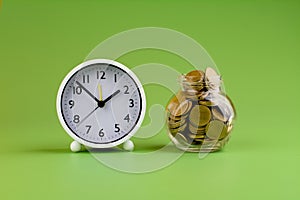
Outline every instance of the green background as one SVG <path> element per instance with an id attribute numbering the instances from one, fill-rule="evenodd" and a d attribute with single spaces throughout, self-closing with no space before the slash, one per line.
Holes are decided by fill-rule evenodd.
<path id="1" fill-rule="evenodd" d="M 123 1 L 119 0 L 105 1 L 74 1 L 69 0 L 23 1 L 3 1 L 0 12 L 0 135 L 0 199 L 81 199 L 85 198 L 146 199 L 299 199 L 300 167 L 299 93 L 300 51 L 300 1 L 156 1 Z M 211 55 L 223 76 L 227 93 L 234 101 L 238 116 L 231 140 L 223 151 L 211 154 L 202 160 L 198 160 L 198 154 L 186 153 L 173 164 L 161 170 L 146 174 L 128 174 L 113 170 L 98 162 L 88 153 L 70 153 L 68 147 L 71 140 L 61 127 L 56 116 L 55 105 L 56 93 L 63 77 L 75 66 L 80 63 L 97 44 L 114 34 L 133 28 L 152 26 L 174 29 L 190 36 L 200 43 Z M 188 72 L 187 62 L 174 55 L 153 50 L 146 50 L 130 53 L 119 60 L 130 67 L 149 62 L 164 63 L 184 73 Z M 158 135 L 147 140 L 136 139 L 137 148 L 135 152 L 148 152 L 163 146 L 168 140 L 165 128 Z M 149 105 L 158 102 L 165 105 L 172 94 L 159 86 L 150 85 L 145 88 Z M 158 92 L 163 92 L 163 96 L 157 97 Z M 150 120 L 147 116 L 145 123 Z"/>

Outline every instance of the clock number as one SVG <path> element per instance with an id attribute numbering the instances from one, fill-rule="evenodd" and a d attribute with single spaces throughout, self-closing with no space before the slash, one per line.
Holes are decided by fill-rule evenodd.
<path id="1" fill-rule="evenodd" d="M 116 133 L 121 131 L 120 130 L 119 124 L 115 124 L 115 131 Z"/>
<path id="2" fill-rule="evenodd" d="M 90 125 L 86 125 L 87 130 L 86 133 L 87 135 L 89 133 L 92 126 Z"/>
<path id="3" fill-rule="evenodd" d="M 106 79 L 105 74 L 105 72 L 103 71 L 97 71 L 97 79 Z"/>
<path id="4" fill-rule="evenodd" d="M 117 74 L 114 74 L 114 82 L 117 82 Z"/>
<path id="5" fill-rule="evenodd" d="M 133 99 L 129 99 L 129 107 L 132 107 L 130 108 L 134 107 L 134 100 Z"/>
<path id="6" fill-rule="evenodd" d="M 124 94 L 129 94 L 129 88 L 126 84 L 124 87 L 125 89 Z"/>
<path id="7" fill-rule="evenodd" d="M 83 83 L 89 83 L 90 82 L 89 79 L 89 75 L 84 75 L 82 76 L 83 78 Z"/>
<path id="8" fill-rule="evenodd" d="M 102 128 L 99 132 L 99 136 L 102 137 L 104 136 L 104 133 Z"/>
<path id="9" fill-rule="evenodd" d="M 75 103 L 73 100 L 69 100 L 70 109 L 72 109 L 74 107 Z"/>
<path id="10" fill-rule="evenodd" d="M 74 94 L 80 95 L 82 92 L 82 88 L 79 86 L 75 87 L 74 85 L 73 87 L 73 94 L 76 95 Z"/>
<path id="11" fill-rule="evenodd" d="M 80 121 L 80 116 L 78 115 L 74 115 L 73 122 L 75 123 L 79 123 Z"/>
<path id="12" fill-rule="evenodd" d="M 129 123 L 130 119 L 129 114 L 127 114 L 124 119 L 125 120 Z"/>

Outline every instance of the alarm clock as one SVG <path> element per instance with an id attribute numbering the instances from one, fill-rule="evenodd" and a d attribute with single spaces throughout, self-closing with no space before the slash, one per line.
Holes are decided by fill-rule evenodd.
<path id="1" fill-rule="evenodd" d="M 146 106 L 146 100 L 144 91 L 141 83 L 135 74 L 131 70 L 121 63 L 112 60 L 104 59 L 95 59 L 81 63 L 68 73 L 62 82 L 59 88 L 56 105 L 58 117 L 61 124 L 64 129 L 74 140 L 70 145 L 70 149 L 74 152 L 80 151 L 82 145 L 92 148 L 110 148 L 122 144 L 124 149 L 130 151 L 134 150 L 134 144 L 130 139 L 138 130 L 144 118 Z"/>

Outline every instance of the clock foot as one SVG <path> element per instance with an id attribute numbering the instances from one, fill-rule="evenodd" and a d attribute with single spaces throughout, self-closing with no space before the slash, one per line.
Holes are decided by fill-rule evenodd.
<path id="1" fill-rule="evenodd" d="M 81 144 L 76 141 L 74 141 L 70 144 L 70 148 L 72 152 L 79 152 L 81 149 Z"/>
<path id="2" fill-rule="evenodd" d="M 133 151 L 134 147 L 134 143 L 130 140 L 128 140 L 124 142 L 123 145 L 123 149 L 129 151 Z"/>

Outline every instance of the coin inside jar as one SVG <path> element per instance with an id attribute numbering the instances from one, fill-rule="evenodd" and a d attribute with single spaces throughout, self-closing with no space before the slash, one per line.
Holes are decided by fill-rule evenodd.
<path id="1" fill-rule="evenodd" d="M 187 81 L 196 82 L 198 82 L 203 81 L 204 77 L 204 72 L 200 70 L 193 70 L 195 71 L 190 71 L 192 72 L 187 73 L 185 77 Z"/>
<path id="2" fill-rule="evenodd" d="M 174 116 L 180 116 L 185 114 L 191 107 L 191 102 L 187 100 L 186 100 L 182 102 L 179 102 L 175 108 L 170 111 L 170 114 Z"/>
<path id="3" fill-rule="evenodd" d="M 210 120 L 211 116 L 211 113 L 208 107 L 201 105 L 195 105 L 192 109 L 190 113 L 189 118 L 190 122 L 195 126 L 197 126 L 197 127 L 206 125 Z"/>
<path id="4" fill-rule="evenodd" d="M 184 121 L 179 120 L 181 121 L 179 121 L 169 120 L 168 125 L 168 127 L 174 129 L 179 127 L 184 124 Z"/>
<path id="5" fill-rule="evenodd" d="M 205 133 L 204 135 L 200 134 L 189 134 L 189 137 L 193 139 L 201 139 L 205 138 Z"/>
<path id="6" fill-rule="evenodd" d="M 174 136 L 176 140 L 180 143 L 187 143 L 188 141 L 186 137 L 181 133 L 178 132 L 175 136 Z"/>
<path id="7" fill-rule="evenodd" d="M 227 136 L 227 126 L 222 122 L 218 120 L 212 120 L 207 126 L 206 130 L 206 134 L 209 138 L 214 140 L 215 139 L 222 139 Z"/>
<path id="8" fill-rule="evenodd" d="M 221 95 L 218 95 L 210 93 L 210 94 L 207 95 L 203 98 L 199 99 L 199 102 L 198 103 L 202 105 L 209 106 L 209 107 L 218 105 L 219 104 L 218 97 Z"/>
<path id="9" fill-rule="evenodd" d="M 212 113 L 214 118 L 219 120 L 225 122 L 228 120 L 228 116 L 226 114 L 224 110 L 222 112 L 222 108 L 221 106 L 219 107 L 220 106 L 216 106 L 212 108 Z"/>
<path id="10" fill-rule="evenodd" d="M 170 131 L 173 135 L 177 133 L 178 132 L 183 132 L 185 129 L 187 125 L 186 123 L 182 124 L 179 124 L 181 125 L 173 128 L 169 126 L 170 130 L 169 128 Z"/>
<path id="11" fill-rule="evenodd" d="M 207 67 L 205 71 L 205 78 L 207 83 L 212 85 L 218 87 L 220 86 L 221 78 L 213 68 Z"/>

